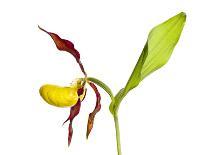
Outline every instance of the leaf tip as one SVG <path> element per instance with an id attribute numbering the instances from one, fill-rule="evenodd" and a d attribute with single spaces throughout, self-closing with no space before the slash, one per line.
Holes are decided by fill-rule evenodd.
<path id="1" fill-rule="evenodd" d="M 184 12 L 180 12 L 180 15 L 186 18 L 186 13 Z"/>
<path id="2" fill-rule="evenodd" d="M 182 18 L 185 23 L 186 19 L 187 16 L 185 12 L 180 12 L 178 15 Z"/>

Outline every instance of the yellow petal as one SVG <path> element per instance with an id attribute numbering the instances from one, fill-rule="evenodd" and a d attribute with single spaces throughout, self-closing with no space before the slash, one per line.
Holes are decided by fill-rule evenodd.
<path id="1" fill-rule="evenodd" d="M 63 107 L 70 107 L 76 104 L 78 100 L 77 88 L 65 87 L 61 87 L 59 86 L 46 84 L 41 87 L 39 91 L 43 99 L 49 104 L 54 105 L 52 106 Z"/>

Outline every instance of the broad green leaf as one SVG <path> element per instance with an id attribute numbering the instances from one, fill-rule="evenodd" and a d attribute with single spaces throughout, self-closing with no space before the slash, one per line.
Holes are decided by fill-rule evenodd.
<path id="1" fill-rule="evenodd" d="M 115 102 L 113 106 L 115 111 L 117 110 L 122 99 L 126 96 L 128 92 L 134 88 L 147 76 L 167 63 L 179 39 L 184 26 L 186 19 L 186 14 L 182 12 L 160 24 L 152 29 L 149 34 L 148 37 L 147 41 L 143 50 L 133 71 L 125 87 L 126 88 L 121 89 L 119 93 L 115 96 Z"/>
<path id="2" fill-rule="evenodd" d="M 142 68 L 141 75 L 141 80 L 142 80 L 148 75 L 154 71 L 160 68 L 167 63 L 179 39 L 184 26 L 186 20 L 186 16 L 185 13 L 181 12 L 181 13 L 173 17 L 161 24 L 152 29 L 150 33 L 149 34 L 147 44 L 148 42 L 148 55 L 146 59 Z"/>

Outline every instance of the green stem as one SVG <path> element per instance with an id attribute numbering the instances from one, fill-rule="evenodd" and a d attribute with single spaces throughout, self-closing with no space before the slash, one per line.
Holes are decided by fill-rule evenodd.
<path id="1" fill-rule="evenodd" d="M 121 152 L 121 147 L 120 134 L 119 125 L 118 116 L 116 113 L 114 116 L 115 127 L 116 131 L 116 135 L 117 149 L 118 155 L 119 155 L 123 154 Z"/>

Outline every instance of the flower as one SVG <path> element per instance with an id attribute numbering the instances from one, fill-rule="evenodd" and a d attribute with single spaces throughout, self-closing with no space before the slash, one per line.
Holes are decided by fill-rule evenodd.
<path id="1" fill-rule="evenodd" d="M 93 89 L 96 95 L 96 105 L 94 109 L 89 115 L 87 127 L 86 137 L 88 138 L 89 135 L 93 127 L 94 121 L 94 120 L 96 113 L 100 111 L 101 107 L 100 100 L 101 102 L 101 97 L 96 85 L 87 79 L 87 75 L 83 66 L 80 60 L 80 55 L 78 51 L 75 48 L 73 43 L 67 40 L 61 38 L 56 34 L 45 30 L 39 26 L 38 26 L 40 30 L 41 30 L 49 34 L 55 43 L 57 48 L 61 51 L 65 51 L 71 54 L 76 60 L 80 68 L 84 75 L 84 77 L 83 78 L 79 78 L 73 81 L 69 86 L 63 87 L 50 84 L 46 84 L 40 87 L 39 92 L 42 98 L 49 104 L 58 107 L 71 107 L 69 117 L 65 120 L 63 124 L 64 124 L 69 121 L 70 121 L 68 129 L 68 146 L 70 145 L 73 133 L 72 123 L 74 118 L 78 115 L 81 107 L 81 103 L 84 99 L 86 95 L 87 90 L 86 85 L 87 84 Z"/>

